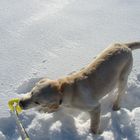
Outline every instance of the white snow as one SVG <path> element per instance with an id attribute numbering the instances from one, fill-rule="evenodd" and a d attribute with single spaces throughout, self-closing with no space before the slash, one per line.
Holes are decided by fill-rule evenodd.
<path id="1" fill-rule="evenodd" d="M 22 96 L 32 88 L 35 83 L 42 77 L 46 76 L 54 79 L 81 68 L 87 64 L 102 50 L 108 46 L 111 42 L 120 42 L 139 41 L 140 29 L 140 0 L 134 0 L 69 0 L 24 0 L 20 1 L 16 0 L 0 0 L 0 140 L 20 140 L 15 123 L 15 121 L 11 116 L 8 109 L 7 102 L 12 98 Z M 112 112 L 111 107 L 115 94 L 107 95 L 102 101 L 102 106 L 101 127 L 104 132 L 100 135 L 92 135 L 89 131 L 89 117 L 86 113 L 66 108 L 52 114 L 40 114 L 34 110 L 23 112 L 20 117 L 32 140 L 94 140 L 140 140 L 140 55 L 139 57 L 140 50 L 133 51 L 134 60 L 134 64 L 132 72 L 129 78 L 127 91 L 122 102 L 122 107 L 120 111 Z"/>

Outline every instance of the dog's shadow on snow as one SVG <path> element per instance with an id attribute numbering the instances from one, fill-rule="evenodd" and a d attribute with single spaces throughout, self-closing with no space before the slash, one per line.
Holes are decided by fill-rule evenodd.
<path id="1" fill-rule="evenodd" d="M 35 85 L 35 84 L 41 80 L 43 78 L 41 77 L 37 78 L 33 78 L 26 80 L 21 84 L 17 87 L 16 92 L 16 93 L 20 94 L 24 94 L 30 91 L 31 91 L 31 90 Z"/>

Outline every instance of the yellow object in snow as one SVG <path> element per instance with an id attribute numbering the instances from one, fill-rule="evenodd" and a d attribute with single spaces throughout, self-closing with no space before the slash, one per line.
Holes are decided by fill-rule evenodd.
<path id="1" fill-rule="evenodd" d="M 8 102 L 8 105 L 14 117 L 15 117 L 17 126 L 22 139 L 23 140 L 30 140 L 30 139 L 26 131 L 21 122 L 19 118 L 19 113 L 23 112 L 22 111 L 21 107 L 19 105 L 19 99 L 17 98 L 15 98 L 11 100 Z"/>
<path id="2" fill-rule="evenodd" d="M 11 100 L 8 102 L 9 107 L 12 112 L 14 112 L 15 108 L 16 109 L 17 113 L 21 113 L 22 111 L 21 107 L 19 105 L 19 99 L 17 98 L 15 98 Z"/>

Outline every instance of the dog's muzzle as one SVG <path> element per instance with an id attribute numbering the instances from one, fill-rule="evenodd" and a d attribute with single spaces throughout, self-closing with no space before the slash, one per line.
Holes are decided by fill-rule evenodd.
<path id="1" fill-rule="evenodd" d="M 22 99 L 24 100 L 21 99 L 19 102 L 19 106 L 23 109 L 25 110 L 31 108 L 31 103 L 30 99 L 24 99 L 26 100 Z"/>

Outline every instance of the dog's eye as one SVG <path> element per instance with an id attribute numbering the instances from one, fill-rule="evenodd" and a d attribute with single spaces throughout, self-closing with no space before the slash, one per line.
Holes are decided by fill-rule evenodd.
<path id="1" fill-rule="evenodd" d="M 38 105 L 40 105 L 40 103 L 36 101 L 34 103 Z"/>

